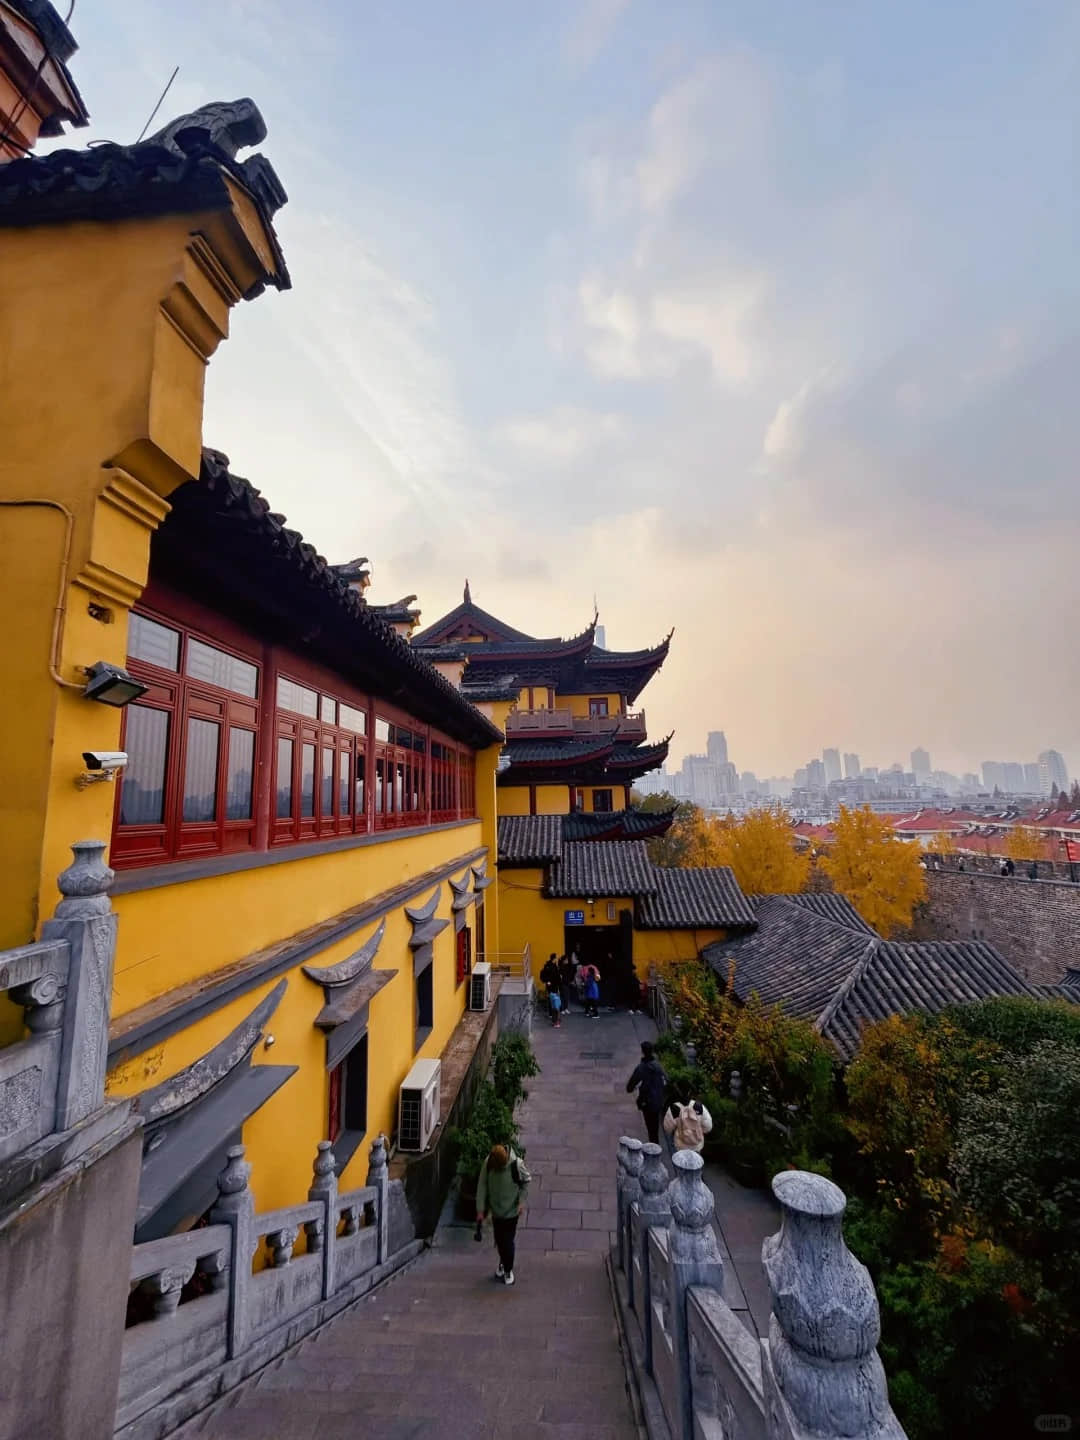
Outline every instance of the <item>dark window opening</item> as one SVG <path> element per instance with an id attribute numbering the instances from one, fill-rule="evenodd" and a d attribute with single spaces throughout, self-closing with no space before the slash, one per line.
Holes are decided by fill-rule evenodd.
<path id="1" fill-rule="evenodd" d="M 328 1137 L 333 1144 L 346 1133 L 362 1137 L 367 1128 L 368 1064 L 368 1037 L 365 1033 L 342 1061 L 329 1072 L 329 1094 Z"/>
<path id="2" fill-rule="evenodd" d="M 613 812 L 613 791 L 609 789 L 593 789 L 593 812 L 604 813 Z"/>
<path id="3" fill-rule="evenodd" d="M 470 973 L 472 966 L 471 930 L 468 926 L 464 926 L 456 933 L 456 981 L 459 985 L 467 978 Z"/>
<path id="4" fill-rule="evenodd" d="M 416 978 L 416 997 L 417 1031 L 415 1048 L 419 1049 L 434 1027 L 434 999 L 433 980 L 434 964 L 428 964 Z"/>

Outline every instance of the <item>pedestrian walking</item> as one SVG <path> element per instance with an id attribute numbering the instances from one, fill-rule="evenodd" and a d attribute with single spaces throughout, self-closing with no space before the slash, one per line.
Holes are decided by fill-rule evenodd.
<path id="1" fill-rule="evenodd" d="M 569 1014 L 575 977 L 575 965 L 569 957 L 563 954 L 558 961 L 558 966 L 560 978 L 560 992 L 563 1013 Z"/>
<path id="2" fill-rule="evenodd" d="M 667 1077 L 660 1063 L 655 1057 L 653 1043 L 644 1040 L 641 1044 L 641 1061 L 634 1070 L 626 1085 L 627 1092 L 638 1091 L 637 1106 L 644 1116 L 649 1140 L 654 1143 L 659 1143 L 659 1128 L 664 1106 L 664 1097 L 667 1084 Z"/>
<path id="3" fill-rule="evenodd" d="M 586 1007 L 585 1013 L 588 1018 L 599 1018 L 598 1003 L 600 992 L 600 974 L 595 966 L 590 965 L 585 968 L 584 983 L 584 988 Z"/>
<path id="4" fill-rule="evenodd" d="M 553 951 L 540 972 L 540 979 L 546 987 L 549 1013 L 554 1024 L 558 1018 L 557 1010 L 561 1008 L 560 987 L 560 975 L 555 955 Z M 559 1002 L 557 1007 L 555 1002 L 557 998 Z"/>
<path id="5" fill-rule="evenodd" d="M 711 1132 L 713 1121 L 708 1109 L 700 1102 L 691 1098 L 685 1102 L 673 1101 L 664 1113 L 663 1126 L 665 1134 L 672 1136 L 675 1151 L 690 1150 L 700 1153 L 703 1148 L 705 1135 Z"/>
<path id="6" fill-rule="evenodd" d="M 477 1220 L 480 1224 L 490 1214 L 499 1262 L 494 1277 L 508 1287 L 515 1283 L 515 1239 L 518 1222 L 526 1201 L 531 1177 L 522 1159 L 511 1146 L 496 1144 L 491 1150 L 481 1169 L 477 1187 Z"/>

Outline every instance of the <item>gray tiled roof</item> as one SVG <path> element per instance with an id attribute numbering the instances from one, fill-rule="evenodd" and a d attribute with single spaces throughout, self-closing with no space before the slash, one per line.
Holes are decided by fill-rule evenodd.
<path id="1" fill-rule="evenodd" d="M 696 868 L 672 868 L 656 866 L 653 871 L 657 884 L 656 894 L 643 896 L 638 904 L 637 923 L 640 929 L 686 928 L 753 928 L 756 923 L 754 911 L 740 889 L 730 868 L 724 867 Z"/>
<path id="2" fill-rule="evenodd" d="M 766 1004 L 782 1003 L 789 1014 L 812 1020 L 816 1019 L 865 954 L 873 937 L 837 924 L 800 905 L 793 904 L 790 896 L 771 896 L 760 899 L 754 909 L 759 928 L 755 932 L 705 947 L 702 955 L 725 983 L 731 960 L 735 962 L 733 991 L 741 1001 L 755 991 Z"/>
<path id="3" fill-rule="evenodd" d="M 850 900 L 843 896 L 833 893 L 804 892 L 787 897 L 794 903 L 842 926 L 872 936 L 877 933 L 859 914 Z"/>
<path id="4" fill-rule="evenodd" d="M 840 902 L 824 906 L 817 901 L 840 897 L 764 896 L 756 901 L 757 932 L 706 947 L 702 954 L 725 982 L 732 959 L 735 963 L 733 991 L 743 1001 L 754 991 L 767 1003 L 781 1003 L 788 1013 L 813 1021 L 846 1062 L 855 1054 L 862 1026 L 892 1015 L 919 1011 L 934 1013 L 950 1005 L 1001 995 L 1039 995 L 993 947 L 979 942 L 886 942 L 856 917 L 856 924 Z"/>
<path id="5" fill-rule="evenodd" d="M 993 947 L 981 942 L 900 943 L 881 941 L 872 944 L 863 960 L 819 1019 L 819 1028 L 847 1061 L 856 1052 L 862 1027 L 893 1014 L 917 1011 L 935 1013 L 950 1005 L 1005 995 L 1038 996 L 1039 992 L 1027 983 Z"/>
<path id="6" fill-rule="evenodd" d="M 561 861 L 552 864 L 549 876 L 549 894 L 553 897 L 573 898 L 639 896 L 653 893 L 657 888 L 655 869 L 649 860 L 646 843 L 642 841 L 564 841 Z"/>
<path id="7" fill-rule="evenodd" d="M 561 859 L 563 847 L 563 815 L 523 815 L 498 817 L 498 858 L 501 865 L 538 865 Z"/>

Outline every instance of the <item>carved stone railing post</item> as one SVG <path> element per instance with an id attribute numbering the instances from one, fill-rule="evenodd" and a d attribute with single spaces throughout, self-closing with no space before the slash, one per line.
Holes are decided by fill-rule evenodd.
<path id="1" fill-rule="evenodd" d="M 636 1147 L 640 1152 L 641 1142 L 635 1138 L 623 1135 L 618 1142 L 616 1177 L 617 1195 L 617 1265 L 625 1272 L 626 1266 L 625 1235 L 626 1231 L 626 1211 L 625 1192 L 629 1174 L 629 1158 L 631 1151 Z"/>
<path id="2" fill-rule="evenodd" d="M 376 1264 L 383 1264 L 389 1256 L 389 1177 L 386 1148 L 387 1140 L 385 1135 L 378 1134 L 370 1149 L 369 1167 L 365 1183 L 369 1187 L 375 1187 L 377 1191 L 375 1222 L 377 1226 L 377 1245 Z"/>
<path id="3" fill-rule="evenodd" d="M 627 1142 L 622 1214 L 622 1230 L 619 1237 L 619 1247 L 624 1258 L 627 1285 L 628 1303 L 631 1310 L 635 1309 L 632 1218 L 634 1206 L 641 1200 L 640 1178 L 643 1166 L 642 1141 Z"/>
<path id="4" fill-rule="evenodd" d="M 668 1234 L 671 1272 L 671 1306 L 677 1368 L 682 1440 L 693 1440 L 693 1415 L 691 1362 L 687 1292 L 691 1286 L 709 1286 L 723 1294 L 724 1268 L 712 1223 L 714 1199 L 701 1177 L 704 1162 L 697 1152 L 685 1150 L 674 1154 L 675 1177 L 666 1191 L 671 1212 Z"/>
<path id="5" fill-rule="evenodd" d="M 210 1214 L 211 1224 L 227 1224 L 232 1231 L 231 1260 L 229 1274 L 229 1302 L 227 1354 L 232 1359 L 246 1348 L 248 1323 L 248 1299 L 251 1277 L 251 1264 L 256 1247 L 254 1199 L 248 1185 L 251 1167 L 244 1159 L 244 1146 L 238 1145 L 229 1149 L 225 1168 L 218 1177 L 218 1198 Z"/>
<path id="6" fill-rule="evenodd" d="M 103 1107 L 117 919 L 107 895 L 115 875 L 104 861 L 106 843 L 95 840 L 73 843 L 74 862 L 58 876 L 58 886 L 63 896 L 52 918 L 42 926 L 42 939 L 67 941 L 71 953 L 63 1018 L 63 1035 L 57 1093 L 56 1130 L 65 1131 Z"/>
<path id="7" fill-rule="evenodd" d="M 649 1230 L 654 1227 L 669 1228 L 671 1213 L 668 1195 L 669 1176 L 663 1159 L 664 1151 L 659 1144 L 649 1142 L 642 1146 L 642 1168 L 640 1178 L 641 1197 L 639 1201 L 642 1289 L 640 1316 L 644 1348 L 645 1373 L 652 1374 L 652 1353 L 653 1331 L 651 1320 L 652 1295 L 649 1240 Z M 630 1256 L 630 1267 L 633 1271 L 633 1256 Z"/>
<path id="8" fill-rule="evenodd" d="M 313 1180 L 308 1192 L 309 1201 L 322 1203 L 325 1207 L 323 1222 L 309 1222 L 305 1225 L 308 1253 L 314 1253 L 321 1249 L 323 1258 L 323 1300 L 334 1294 L 338 1219 L 337 1201 L 338 1191 L 336 1169 L 330 1140 L 319 1141 L 313 1168 Z"/>
<path id="9" fill-rule="evenodd" d="M 880 1335 L 879 1309 L 872 1282 L 865 1267 L 848 1250 L 842 1235 L 842 1216 L 847 1202 L 842 1191 L 822 1176 L 790 1170 L 775 1176 L 771 1187 L 782 1207 L 781 1231 L 763 1241 L 762 1257 L 772 1299 L 768 1345 L 762 1345 L 762 1372 L 767 1432 L 771 1440 L 805 1440 L 809 1437 L 847 1437 L 851 1440 L 903 1440 L 904 1433 L 889 1405 L 886 1378 L 876 1348 Z"/>
<path id="10" fill-rule="evenodd" d="M 191 1280 L 195 1272 L 196 1263 L 193 1259 L 187 1266 L 165 1269 L 145 1278 L 139 1287 L 142 1292 L 150 1297 L 155 1318 L 170 1318 L 176 1314 L 179 1306 L 183 1286 Z"/>

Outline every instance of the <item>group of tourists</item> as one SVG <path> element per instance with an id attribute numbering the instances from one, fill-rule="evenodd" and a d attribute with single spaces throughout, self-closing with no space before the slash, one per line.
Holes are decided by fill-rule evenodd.
<path id="1" fill-rule="evenodd" d="M 610 1010 L 615 1010 L 621 1006 L 634 1015 L 642 1008 L 642 988 L 631 960 L 624 957 L 618 960 L 610 951 L 603 969 L 590 962 L 582 962 L 577 954 L 557 956 L 553 951 L 540 972 L 540 979 L 545 988 L 547 1008 L 552 1025 L 559 1029 L 563 1014 L 570 1013 L 571 1001 L 578 1000 L 586 1018 L 598 1019 L 601 1005 Z"/>

